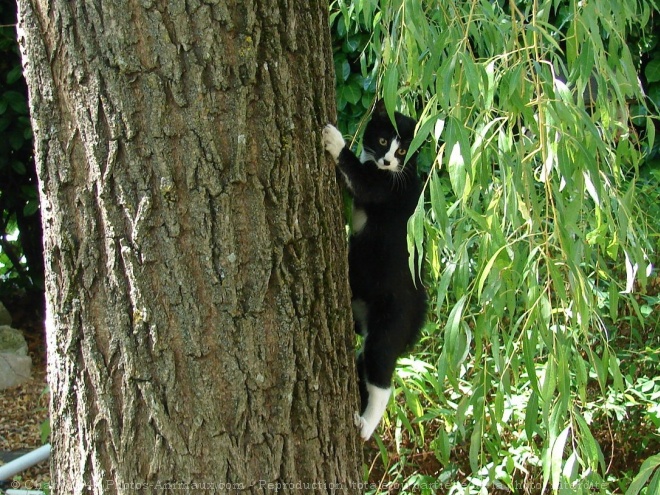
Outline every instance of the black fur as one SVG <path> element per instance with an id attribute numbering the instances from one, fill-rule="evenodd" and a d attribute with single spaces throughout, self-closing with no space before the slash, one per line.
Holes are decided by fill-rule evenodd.
<path id="1" fill-rule="evenodd" d="M 366 323 L 356 316 L 356 332 L 366 336 L 363 348 L 358 358 L 362 414 L 368 405 L 367 382 L 382 388 L 389 388 L 397 359 L 416 342 L 420 329 L 424 322 L 426 310 L 426 294 L 419 276 L 413 280 L 409 267 L 409 256 L 407 246 L 407 222 L 415 209 L 423 187 L 416 173 L 416 154 L 409 157 L 407 163 L 403 165 L 406 153 L 414 134 L 416 121 L 399 113 L 395 114 L 396 130 L 385 111 L 384 104 L 380 100 L 364 132 L 363 145 L 366 158 L 363 164 L 346 145 L 338 156 L 337 165 L 353 198 L 354 215 L 361 210 L 366 214 L 366 223 L 360 231 L 351 233 L 349 248 L 349 274 L 354 304 L 367 308 Z M 393 138 L 400 141 L 397 157 L 401 162 L 398 171 L 383 170 L 375 163 L 388 152 Z"/>

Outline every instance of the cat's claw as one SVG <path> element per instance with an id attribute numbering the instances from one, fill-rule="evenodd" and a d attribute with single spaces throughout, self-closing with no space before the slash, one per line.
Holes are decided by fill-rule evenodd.
<path id="1" fill-rule="evenodd" d="M 355 426 L 360 428 L 363 424 L 364 419 L 362 418 L 358 412 L 354 412 L 354 418 L 353 416 Z"/>
<path id="2" fill-rule="evenodd" d="M 345 141 L 341 133 L 337 128 L 330 124 L 327 124 L 322 132 L 322 136 L 324 147 L 331 155 L 337 163 L 339 156 L 345 145 Z"/>
<path id="3" fill-rule="evenodd" d="M 354 412 L 354 423 L 356 427 L 360 430 L 360 436 L 363 441 L 367 441 L 371 436 L 375 428 L 368 425 L 366 419 L 358 414 L 360 413 Z"/>

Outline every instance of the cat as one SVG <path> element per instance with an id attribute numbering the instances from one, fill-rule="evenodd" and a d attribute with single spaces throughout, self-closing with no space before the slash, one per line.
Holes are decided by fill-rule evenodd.
<path id="1" fill-rule="evenodd" d="M 417 154 L 406 157 L 415 129 L 416 121 L 395 111 L 396 129 L 389 118 L 383 101 L 379 99 L 364 133 L 362 154 L 359 159 L 346 145 L 341 133 L 329 123 L 322 131 L 323 144 L 334 160 L 353 201 L 352 225 L 349 243 L 349 278 L 352 295 L 352 308 L 356 331 L 364 337 L 357 361 L 361 406 L 360 413 L 355 413 L 355 423 L 364 442 L 369 439 L 382 418 L 391 394 L 391 383 L 397 359 L 416 342 L 426 314 L 426 293 L 419 275 L 412 276 L 409 266 L 409 255 L 407 245 L 407 221 L 416 208 L 422 188 L 416 169 Z"/>

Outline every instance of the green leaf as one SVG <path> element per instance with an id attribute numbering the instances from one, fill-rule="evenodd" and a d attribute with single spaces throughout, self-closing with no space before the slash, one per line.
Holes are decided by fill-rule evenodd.
<path id="1" fill-rule="evenodd" d="M 15 160 L 14 160 L 11 165 L 12 165 L 12 169 L 18 174 L 20 175 L 24 175 L 26 174 L 27 170 L 25 166 L 21 161 Z"/>
<path id="2" fill-rule="evenodd" d="M 478 68 L 474 62 L 472 57 L 467 55 L 467 53 L 462 53 L 460 58 L 467 81 L 469 91 L 471 92 L 473 99 L 477 102 L 484 97 L 481 92 L 481 80 Z"/>
<path id="3" fill-rule="evenodd" d="M 450 154 L 448 160 L 448 169 L 452 188 L 459 199 L 464 199 L 469 193 L 469 179 L 467 173 L 467 165 L 471 161 L 469 142 L 462 124 L 455 118 L 450 118 L 448 122 L 446 144 Z"/>
<path id="4" fill-rule="evenodd" d="M 583 417 L 575 410 L 573 414 L 577 424 L 580 437 L 580 444 L 588 462 L 588 466 L 595 471 L 600 467 L 604 473 L 605 469 L 604 457 L 601 450 L 588 425 Z"/>
<path id="5" fill-rule="evenodd" d="M 466 296 L 462 296 L 457 302 L 452 309 L 450 313 L 445 327 L 445 331 L 446 339 L 448 340 L 454 336 L 458 331 L 462 316 L 462 313 L 467 299 Z"/>
<path id="6" fill-rule="evenodd" d="M 395 411 L 398 419 L 402 425 L 403 425 L 410 435 L 414 435 L 415 433 L 411 423 L 407 415 L 405 410 L 401 407 L 395 406 Z M 396 449 L 400 451 L 400 448 Z M 396 441 L 399 442 L 399 440 Z"/>
<path id="7" fill-rule="evenodd" d="M 552 483 L 551 485 L 553 490 L 558 490 L 560 485 L 562 470 L 562 463 L 564 450 L 568 436 L 571 430 L 570 426 L 567 426 L 559 435 L 553 444 L 551 452 L 551 479 Z"/>
<path id="8" fill-rule="evenodd" d="M 481 299 L 484 284 L 486 279 L 489 275 L 492 269 L 492 268 L 500 254 L 503 251 L 509 247 L 508 245 L 502 245 L 488 261 L 482 272 L 478 282 L 477 289 L 477 294 L 479 299 Z"/>
<path id="9" fill-rule="evenodd" d="M 460 143 L 457 141 L 452 144 L 448 164 L 448 169 L 453 190 L 458 197 L 462 198 L 465 190 L 466 178 L 466 172 L 465 161 L 461 152 Z"/>
<path id="10" fill-rule="evenodd" d="M 533 389 L 527 403 L 525 415 L 525 430 L 528 442 L 531 443 L 537 426 L 538 416 L 539 410 L 538 395 Z"/>
<path id="11" fill-rule="evenodd" d="M 437 118 L 433 116 L 424 121 L 419 125 L 417 130 L 409 147 L 408 152 L 406 156 L 406 160 L 413 155 L 427 139 L 430 133 L 431 129 L 435 126 Z"/>
<path id="12" fill-rule="evenodd" d="M 436 169 L 432 174 L 430 178 L 430 193 L 431 205 L 434 216 L 440 227 L 441 232 L 447 232 L 449 225 L 449 219 L 447 213 L 447 208 L 443 191 L 442 192 L 441 181 Z"/>
<path id="13" fill-rule="evenodd" d="M 20 189 L 22 196 L 28 199 L 37 199 L 38 197 L 38 193 L 37 189 L 35 185 L 30 184 L 28 185 L 21 185 Z"/>
<path id="14" fill-rule="evenodd" d="M 7 84 L 9 85 L 13 84 L 17 81 L 22 78 L 23 74 L 21 65 L 17 65 L 7 73 L 6 80 Z"/>
<path id="15" fill-rule="evenodd" d="M 29 200 L 24 207 L 23 212 L 24 216 L 29 216 L 33 215 L 38 211 L 39 207 L 39 201 L 37 200 Z"/>
<path id="16" fill-rule="evenodd" d="M 47 418 L 40 424 L 40 433 L 42 445 L 47 443 L 51 433 L 50 420 L 51 419 Z"/>
<path id="17" fill-rule="evenodd" d="M 337 56 L 334 61 L 335 65 L 335 72 L 338 82 L 345 82 L 349 77 L 351 73 L 351 68 L 346 56 L 342 54 Z"/>
<path id="18" fill-rule="evenodd" d="M 451 444 L 448 436 L 443 427 L 441 427 L 437 430 L 434 443 L 435 447 L 435 453 L 437 458 L 443 465 L 447 465 L 450 461 L 451 449 Z"/>
<path id="19" fill-rule="evenodd" d="M 344 43 L 344 53 L 352 53 L 358 51 L 359 47 L 361 43 L 361 37 L 356 35 L 347 38 Z"/>
<path id="20" fill-rule="evenodd" d="M 578 472 L 580 465 L 581 460 L 578 456 L 576 450 L 569 455 L 562 470 L 562 476 L 564 480 L 570 484 L 578 478 Z"/>
<path id="21" fill-rule="evenodd" d="M 424 200 L 424 195 L 421 194 L 416 208 L 412 216 L 409 218 L 407 226 L 407 242 L 409 257 L 409 267 L 413 280 L 417 280 L 415 273 L 419 274 L 419 279 L 421 279 L 423 256 L 424 224 L 425 217 Z M 415 267 L 415 258 L 419 262 Z"/>
<path id="22" fill-rule="evenodd" d="M 406 387 L 402 387 L 404 392 L 407 409 L 412 412 L 415 418 L 420 418 L 423 414 L 423 410 L 418 394 L 414 393 Z"/>
<path id="23" fill-rule="evenodd" d="M 636 475 L 625 494 L 626 495 L 637 495 L 641 490 L 653 472 L 660 464 L 660 454 L 655 454 L 644 461 L 638 474 Z"/>
<path id="24" fill-rule="evenodd" d="M 475 425 L 470 439 L 469 460 L 471 469 L 475 473 L 479 471 L 479 466 L 480 464 L 479 459 L 482 449 L 482 443 L 483 439 L 482 432 L 482 425 L 481 421 L 477 421 Z"/>
<path id="25" fill-rule="evenodd" d="M 394 122 L 394 112 L 396 108 L 398 93 L 398 71 L 396 65 L 390 64 L 385 71 L 383 83 L 383 98 L 387 112 L 391 120 Z"/>
<path id="26" fill-rule="evenodd" d="M 384 444 L 380 436 L 381 435 L 375 434 L 374 437 L 378 446 L 381 458 L 383 465 L 389 465 L 389 457 L 387 448 Z"/>
<path id="27" fill-rule="evenodd" d="M 645 75 L 648 83 L 652 83 L 655 82 L 660 81 L 660 58 L 656 58 L 648 63 L 645 69 Z"/>
<path id="28" fill-rule="evenodd" d="M 471 337 L 468 333 L 467 325 L 462 325 L 462 315 L 468 297 L 464 296 L 459 299 L 450 312 L 444 331 L 445 339 L 445 345 L 442 352 L 449 356 L 449 361 L 453 368 L 457 368 L 464 360 L 468 355 Z"/>
<path id="29" fill-rule="evenodd" d="M 23 115 L 27 115 L 28 111 L 27 104 L 27 99 L 25 95 L 16 91 L 7 91 L 3 94 L 3 98 L 12 109 L 17 113 Z"/>
<path id="30" fill-rule="evenodd" d="M 581 400 L 586 403 L 587 399 L 587 394 L 586 390 L 588 381 L 588 374 L 585 363 L 582 357 L 576 352 L 575 361 L 575 366 L 574 370 L 575 374 L 575 379 L 577 390 Z"/>
<path id="31" fill-rule="evenodd" d="M 615 354 L 611 353 L 609 357 L 609 372 L 613 379 L 614 386 L 617 391 L 623 392 L 625 389 L 623 378 L 619 367 L 619 363 Z"/>
<path id="32" fill-rule="evenodd" d="M 649 482 L 647 493 L 650 494 L 655 494 L 660 493 L 660 470 L 656 470 L 654 475 L 650 483 Z"/>
<path id="33" fill-rule="evenodd" d="M 16 129 L 12 129 L 12 131 L 7 133 L 6 138 L 12 148 L 16 151 L 20 150 L 23 146 L 25 142 L 25 139 L 22 132 L 20 132 Z"/>
<path id="34" fill-rule="evenodd" d="M 646 123 L 647 137 L 648 145 L 650 149 L 653 149 L 655 140 L 655 123 L 652 118 L 648 117 L 646 117 Z"/>
<path id="35" fill-rule="evenodd" d="M 552 402 L 553 397 L 557 381 L 557 373 L 555 361 L 551 358 L 547 361 L 540 390 L 541 396 L 544 402 L 548 403 Z"/>
<path id="36" fill-rule="evenodd" d="M 347 84 L 342 86 L 340 90 L 341 93 L 341 97 L 351 104 L 356 104 L 360 99 L 362 94 L 360 89 L 358 85 L 354 84 Z"/>

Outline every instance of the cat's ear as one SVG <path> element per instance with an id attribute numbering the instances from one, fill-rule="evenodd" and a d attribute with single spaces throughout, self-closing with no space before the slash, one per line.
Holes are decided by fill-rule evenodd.
<path id="1" fill-rule="evenodd" d="M 384 100 L 382 99 L 378 99 L 375 105 L 374 113 L 378 116 L 383 118 L 388 116 Z"/>

